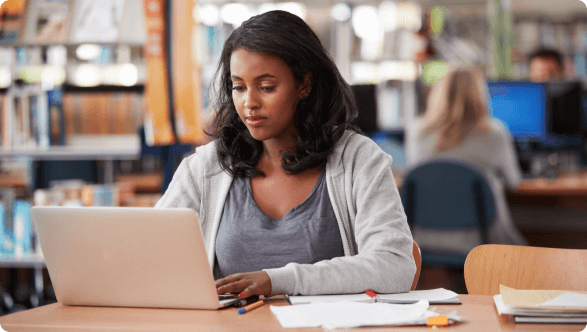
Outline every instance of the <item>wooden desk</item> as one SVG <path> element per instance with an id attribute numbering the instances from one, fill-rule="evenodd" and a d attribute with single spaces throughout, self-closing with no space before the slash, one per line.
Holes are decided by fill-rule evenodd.
<path id="1" fill-rule="evenodd" d="M 512 218 L 517 226 L 528 240 L 530 245 L 544 247 L 567 248 L 583 249 L 587 248 L 587 207 L 587 172 L 570 174 L 563 174 L 554 179 L 537 178 L 533 179 L 524 179 L 515 192 L 509 192 L 507 197 Z"/>
<path id="2" fill-rule="evenodd" d="M 524 179 L 520 184 L 515 193 L 519 195 L 551 196 L 587 196 L 587 174 L 583 173 L 578 173 L 576 174 L 565 174 L 553 179 L 540 178 L 530 179 Z"/>
<path id="3" fill-rule="evenodd" d="M 539 178 L 531 179 L 525 179 L 521 182 L 516 191 L 508 193 L 508 202 L 511 204 L 540 206 L 548 206 L 583 210 L 587 208 L 587 173 L 576 173 L 574 174 L 564 174 L 554 179 Z"/>
<path id="4" fill-rule="evenodd" d="M 243 315 L 238 315 L 235 308 L 229 308 L 216 311 L 197 310 L 88 307 L 65 306 L 56 303 L 1 317 L 0 324 L 4 330 L 11 332 L 26 331 L 87 331 L 91 330 L 158 331 L 284 331 L 292 332 L 299 331 L 324 331 L 324 328 L 283 329 L 267 305 Z M 456 310 L 461 315 L 467 317 L 467 322 L 440 329 L 446 331 L 579 331 L 584 328 L 584 324 L 515 324 L 512 319 L 498 316 L 491 296 L 459 295 L 463 305 L 436 305 L 430 307 L 441 314 Z M 364 328 L 369 331 L 387 331 L 399 329 L 414 331 L 432 331 L 427 326 L 413 326 L 411 327 L 396 327 Z M 270 305 L 287 305 L 286 300 L 271 301 Z M 335 331 L 357 331 L 357 329 L 338 329 Z"/>

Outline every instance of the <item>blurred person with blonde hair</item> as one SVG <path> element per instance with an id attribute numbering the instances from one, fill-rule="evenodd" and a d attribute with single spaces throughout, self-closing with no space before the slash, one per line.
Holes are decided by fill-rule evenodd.
<path id="1" fill-rule="evenodd" d="M 467 163 L 474 166 L 484 174 L 490 185 L 495 198 L 496 208 L 496 219 L 489 224 L 489 243 L 527 245 L 526 241 L 513 224 L 505 196 L 505 189 L 515 189 L 521 180 L 521 174 L 513 141 L 507 128 L 499 121 L 489 116 L 487 84 L 481 71 L 476 69 L 465 67 L 452 67 L 434 85 L 429 96 L 425 113 L 415 124 L 412 143 L 408 152 L 410 163 L 417 164 L 438 159 Z M 412 230 L 415 241 L 423 248 L 441 250 L 460 253 L 467 253 L 476 246 L 481 244 L 477 230 L 443 231 L 441 238 L 436 230 L 434 231 L 416 227 Z"/>

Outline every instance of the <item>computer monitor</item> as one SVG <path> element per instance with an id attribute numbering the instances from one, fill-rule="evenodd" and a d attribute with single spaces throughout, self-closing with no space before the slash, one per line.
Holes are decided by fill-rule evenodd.
<path id="1" fill-rule="evenodd" d="M 405 116 L 408 111 L 408 106 L 405 101 L 406 97 L 406 90 L 405 86 L 407 83 L 397 80 L 388 80 L 379 85 L 377 117 L 377 126 L 380 131 L 389 132 L 404 131 Z"/>
<path id="2" fill-rule="evenodd" d="M 548 103 L 548 129 L 550 133 L 558 135 L 573 136 L 581 135 L 583 131 L 581 99 L 582 99 L 582 86 L 580 82 L 576 81 L 561 81 L 559 82 L 551 82 L 545 83 Z"/>
<path id="3" fill-rule="evenodd" d="M 505 81 L 491 81 L 487 83 L 490 97 L 491 113 L 493 117 L 499 119 L 509 128 L 510 132 L 514 139 L 529 140 L 544 140 L 547 136 L 547 116 L 546 91 L 544 85 L 540 83 Z"/>
<path id="4" fill-rule="evenodd" d="M 355 100 L 358 111 L 358 117 L 356 124 L 367 134 L 379 132 L 393 133 L 403 131 L 405 119 L 405 115 L 410 109 L 410 104 L 405 102 L 406 96 L 410 91 L 410 86 L 407 86 L 408 83 L 397 80 L 388 80 L 377 85 L 373 84 L 353 85 L 351 87 Z"/>
<path id="5" fill-rule="evenodd" d="M 359 85 L 352 85 L 351 88 L 354 95 L 356 105 L 358 112 L 358 116 L 354 123 L 364 132 L 368 133 L 377 131 L 377 86 L 374 84 L 361 84 Z"/>

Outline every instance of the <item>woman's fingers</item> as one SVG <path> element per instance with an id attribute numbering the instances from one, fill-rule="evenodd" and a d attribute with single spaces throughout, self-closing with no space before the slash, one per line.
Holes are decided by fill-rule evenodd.
<path id="1" fill-rule="evenodd" d="M 238 297 L 242 298 L 246 298 L 251 296 L 254 295 L 258 295 L 256 294 L 255 293 L 255 287 L 250 287 L 250 286 L 246 288 L 241 292 L 239 293 Z M 260 293 L 259 295 L 261 295 Z"/>
<path id="2" fill-rule="evenodd" d="M 240 274 L 234 274 L 221 279 L 216 280 L 216 286 L 217 288 L 228 284 L 234 282 L 238 281 L 240 278 L 239 279 Z"/>
<path id="3" fill-rule="evenodd" d="M 245 289 L 247 285 L 241 285 L 237 283 L 232 283 L 219 287 L 217 287 L 217 290 L 218 294 L 231 293 L 235 294 L 240 292 Z"/>
<path id="4" fill-rule="evenodd" d="M 225 278 L 216 281 L 217 294 L 232 293 L 238 293 L 245 289 L 249 285 L 242 281 L 239 275 L 232 275 Z"/>
<path id="5" fill-rule="evenodd" d="M 216 285 L 218 294 L 230 293 L 239 294 L 239 297 L 246 297 L 254 295 L 269 295 L 271 292 L 271 281 L 267 273 L 263 271 L 256 271 L 258 272 L 239 273 L 216 281 Z"/>

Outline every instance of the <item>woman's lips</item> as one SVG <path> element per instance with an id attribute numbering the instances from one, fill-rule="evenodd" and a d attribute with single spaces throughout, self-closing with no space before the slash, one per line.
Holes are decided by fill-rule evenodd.
<path id="1" fill-rule="evenodd" d="M 246 124 L 253 127 L 258 126 L 260 126 L 266 119 L 265 117 L 257 116 L 246 116 L 245 119 Z"/>

